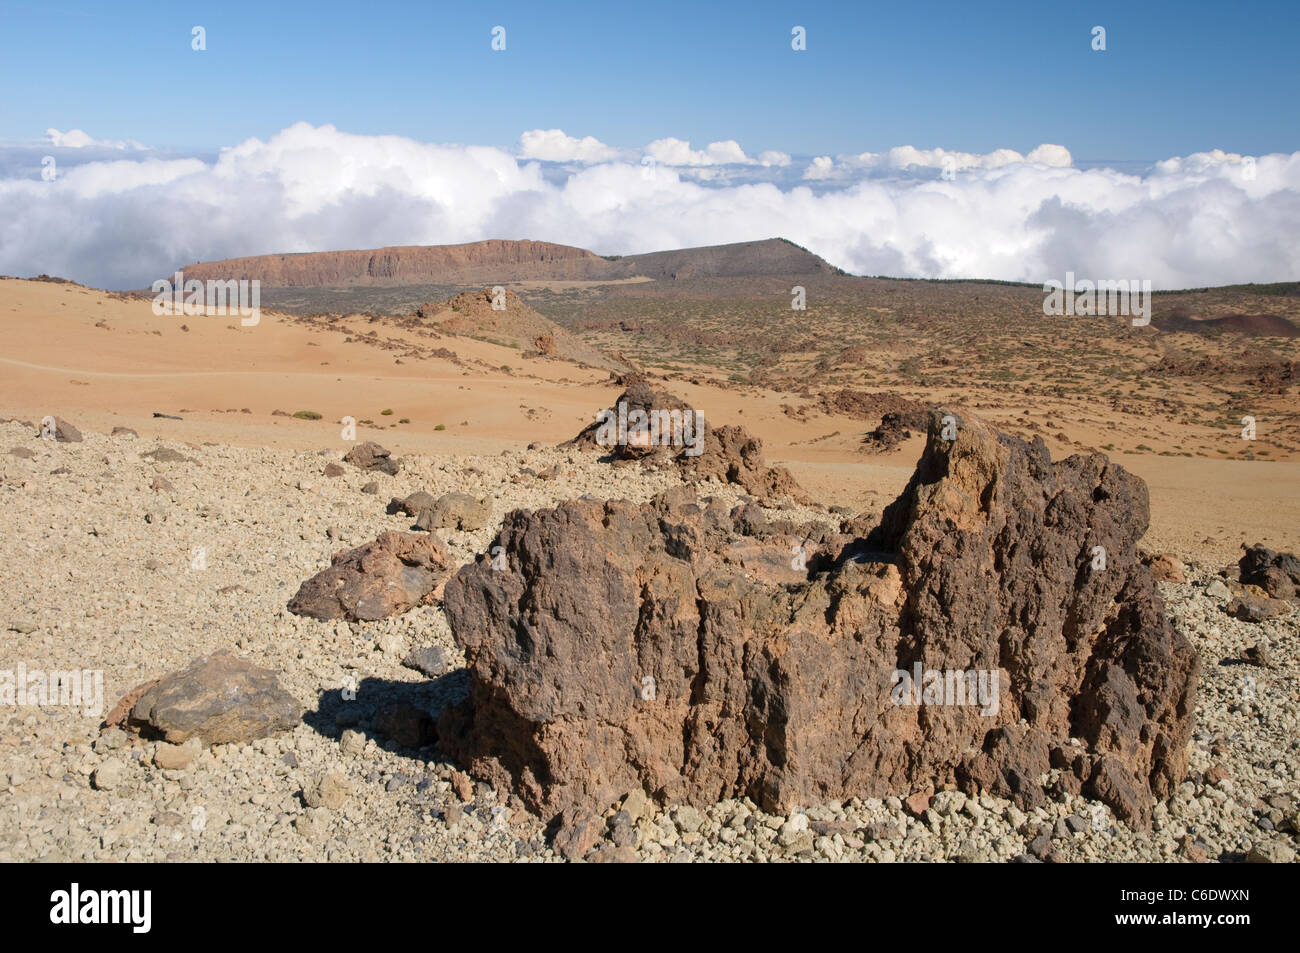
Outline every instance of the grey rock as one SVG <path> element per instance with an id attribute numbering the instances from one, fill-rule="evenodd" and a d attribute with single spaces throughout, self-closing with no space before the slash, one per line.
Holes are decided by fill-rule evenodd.
<path id="1" fill-rule="evenodd" d="M 1225 607 L 1225 611 L 1235 618 L 1252 623 L 1261 623 L 1280 614 L 1282 604 L 1271 599 L 1244 594 L 1235 598 Z"/>
<path id="2" fill-rule="evenodd" d="M 491 509 L 487 500 L 480 500 L 464 493 L 455 492 L 445 494 L 432 504 L 430 517 L 433 528 L 446 528 L 464 531 L 472 531 L 486 526 L 491 514 Z"/>
<path id="3" fill-rule="evenodd" d="M 1229 599 L 1231 594 L 1227 586 L 1222 580 L 1215 578 L 1205 587 L 1205 595 L 1209 598 L 1219 601 L 1223 601 Z"/>
<path id="4" fill-rule="evenodd" d="M 164 447 L 159 447 L 152 450 L 141 453 L 140 456 L 145 459 L 151 459 L 155 462 L 164 463 L 186 463 L 195 462 L 177 451 Z"/>
<path id="5" fill-rule="evenodd" d="M 157 735 L 174 744 L 182 744 L 197 735 L 207 744 L 223 744 L 248 741 L 295 727 L 301 720 L 302 709 L 295 698 L 279 686 L 275 673 L 222 651 L 198 657 L 183 670 L 165 676 L 145 691 L 127 715 L 127 727 L 143 732 Z"/>
<path id="6" fill-rule="evenodd" d="M 390 451 L 371 441 L 367 441 L 356 446 L 343 457 L 344 461 L 363 470 L 382 472 L 394 476 L 400 468 L 398 461 L 392 459 Z"/>
<path id="7" fill-rule="evenodd" d="M 414 649 L 401 661 L 404 666 L 418 671 L 431 678 L 438 677 L 446 672 L 448 665 L 446 654 L 440 646 L 427 646 L 422 648 Z"/>

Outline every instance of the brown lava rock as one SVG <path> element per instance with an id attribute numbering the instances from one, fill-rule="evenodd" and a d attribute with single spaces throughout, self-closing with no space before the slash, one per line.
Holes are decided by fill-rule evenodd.
<path id="1" fill-rule="evenodd" d="M 854 796 L 901 795 L 948 787 L 1009 797 L 1026 807 L 1044 802 L 1048 769 L 1059 768 L 1057 790 L 1085 789 L 1135 827 L 1149 826 L 1152 799 L 1167 797 L 1185 774 L 1200 663 L 1190 645 L 1169 623 L 1150 571 L 1139 562 L 1137 544 L 1149 524 L 1146 484 L 1096 452 L 1052 463 L 1046 445 L 1002 435 L 972 416 L 960 421 L 955 440 L 943 440 L 939 413 L 930 419 L 927 447 L 909 484 L 865 538 L 848 524 L 805 543 L 739 508 L 697 500 L 690 488 L 667 492 L 645 506 L 581 500 L 507 515 L 495 542 L 509 554 L 503 571 L 482 556 L 447 583 L 444 605 L 455 639 L 467 654 L 470 696 L 440 716 L 439 745 L 472 774 L 513 792 L 543 817 L 604 810 L 626 791 L 642 788 L 661 802 L 701 805 L 747 795 L 769 811 Z M 982 672 L 1000 688 L 992 704 L 967 704 L 918 689 L 919 698 L 901 690 L 899 674 L 924 671 Z M 1106 549 L 1105 569 L 1094 569 L 1097 546 Z"/>
<path id="2" fill-rule="evenodd" d="M 394 476 L 399 471 L 399 463 L 391 458 L 390 451 L 371 441 L 366 441 L 355 446 L 342 459 L 362 470 L 383 472 Z"/>
<path id="3" fill-rule="evenodd" d="M 322 620 L 373 621 L 433 601 L 448 573 L 448 556 L 445 546 L 436 535 L 421 533 L 390 532 L 382 533 L 374 542 L 333 555 L 331 566 L 304 582 L 288 605 L 290 612 Z"/>

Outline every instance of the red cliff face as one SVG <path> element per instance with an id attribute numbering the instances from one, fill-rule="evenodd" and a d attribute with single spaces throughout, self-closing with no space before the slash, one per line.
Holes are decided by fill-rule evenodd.
<path id="1" fill-rule="evenodd" d="M 257 279 L 269 287 L 317 287 L 363 285 L 446 283 L 475 284 L 543 278 L 577 279 L 607 277 L 611 263 L 587 250 L 547 242 L 492 240 L 459 245 L 423 246 L 396 246 L 379 249 L 252 256 L 183 266 L 186 279 Z"/>

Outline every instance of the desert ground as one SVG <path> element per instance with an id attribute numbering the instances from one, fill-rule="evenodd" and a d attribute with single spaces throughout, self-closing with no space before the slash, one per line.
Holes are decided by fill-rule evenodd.
<path id="1" fill-rule="evenodd" d="M 223 647 L 273 670 L 309 715 L 292 731 L 247 744 L 213 745 L 180 767 L 156 764 L 156 745 L 100 728 L 100 717 L 53 706 L 0 712 L 0 860 L 310 859 L 559 859 L 540 823 L 507 793 L 473 781 L 432 751 L 406 751 L 372 728 L 377 695 L 435 709 L 465 693 L 463 658 L 436 604 L 373 623 L 320 622 L 286 612 L 286 600 L 337 551 L 411 525 L 383 504 L 418 490 L 486 497 L 492 517 L 482 528 L 443 534 L 457 565 L 485 552 L 504 514 L 589 495 L 641 503 L 683 481 L 678 473 L 613 467 L 561 445 L 620 394 L 619 371 L 478 334 L 442 332 L 381 316 L 264 310 L 252 328 L 224 315 L 154 315 L 148 299 L 55 281 L 0 279 L 0 490 L 6 501 L 0 556 L 9 572 L 0 605 L 6 659 L 104 671 L 103 710 L 138 684 Z M 1098 803 L 1072 793 L 1027 812 L 1000 798 L 943 792 L 919 810 L 899 796 L 807 805 L 787 815 L 766 814 L 749 801 L 724 801 L 707 810 L 624 803 L 632 833 L 601 848 L 602 859 L 681 860 L 1181 860 L 1294 859 L 1300 756 L 1300 612 L 1250 624 L 1225 614 L 1226 591 L 1209 587 L 1249 543 L 1300 552 L 1300 419 L 1293 379 L 1296 339 L 1188 331 L 1136 337 L 1120 327 L 1044 322 L 1025 288 L 943 286 L 923 310 L 894 283 L 870 287 L 873 312 L 831 279 L 809 279 L 810 313 L 789 314 L 788 281 L 748 282 L 745 295 L 723 282 L 686 282 L 655 298 L 648 280 L 520 283 L 519 297 L 585 346 L 658 381 L 716 425 L 739 424 L 761 439 L 768 462 L 788 467 L 812 499 L 785 515 L 829 522 L 829 507 L 876 516 L 907 484 L 925 440 L 919 432 L 878 453 L 863 439 L 881 420 L 852 395 L 884 392 L 918 404 L 966 407 L 1009 434 L 1044 437 L 1054 459 L 1096 448 L 1148 483 L 1151 521 L 1143 547 L 1183 562 L 1185 582 L 1160 582 L 1171 616 L 1202 659 L 1203 671 L 1188 777 L 1156 812 L 1153 832 L 1132 832 Z M 351 449 L 340 428 L 345 416 L 357 420 L 357 441 L 379 441 L 404 463 L 397 476 L 321 472 Z M 1215 314 L 1297 313 L 1297 299 L 1211 291 Z M 449 664 L 433 679 L 401 664 L 418 647 L 439 647 Z M 37 428 L 47 414 L 72 422 L 85 436 L 76 444 L 40 440 Z M 1192 293 L 1158 300 L 1157 315 L 1193 313 Z M 704 491 L 732 505 L 744 497 L 733 485 L 708 485 Z M 1268 645 L 1269 666 L 1243 663 L 1260 643 Z M 1240 416 L 1257 418 L 1257 439 L 1242 439 Z M 347 685 L 360 686 L 354 707 L 339 702 Z"/>
<path id="2" fill-rule="evenodd" d="M 587 367 L 467 336 L 437 339 L 438 348 L 453 351 L 458 361 L 430 355 L 433 343 L 416 332 L 356 315 L 325 321 L 264 310 L 256 327 L 242 327 L 237 317 L 153 315 L 148 302 L 59 282 L 0 281 L 0 317 L 5 329 L 0 402 L 7 416 L 37 420 L 52 411 L 106 433 L 116 426 L 133 427 L 142 437 L 307 450 L 343 447 L 338 421 L 349 415 L 360 421 L 359 439 L 380 439 L 396 453 L 487 454 L 568 440 L 621 390 L 606 369 Z M 887 455 L 863 452 L 862 436 L 880 421 L 816 408 L 809 382 L 828 392 L 878 381 L 907 398 L 968 406 L 1009 433 L 1044 436 L 1054 458 L 1085 448 L 1100 449 L 1148 482 L 1151 492 L 1150 548 L 1227 562 L 1243 544 L 1258 542 L 1283 551 L 1300 548 L 1300 449 L 1290 443 L 1298 427 L 1294 393 L 1237 395 L 1238 408 L 1259 419 L 1257 440 L 1242 440 L 1241 426 L 1223 404 L 1199 414 L 1166 383 L 1156 393 L 1119 405 L 1089 381 L 1068 392 L 1040 370 L 1027 385 L 989 387 L 971 366 L 953 384 L 911 380 L 871 370 L 812 374 L 785 390 L 732 381 L 726 359 L 708 353 L 692 368 L 671 359 L 661 371 L 667 386 L 716 424 L 742 424 L 762 439 L 768 460 L 788 466 L 818 500 L 862 510 L 882 507 L 906 484 L 924 441 L 918 433 Z M 1086 364 L 1056 357 L 1051 365 L 1070 377 Z M 1198 395 L 1224 386 L 1195 378 L 1185 389 Z M 1264 352 L 1262 343 L 1249 339 L 1225 347 Z M 1064 354 L 1083 353 L 1081 343 L 1064 341 Z M 275 415 L 318 412 L 319 421 Z M 867 358 L 871 365 L 891 360 L 884 350 Z M 155 412 L 184 417 L 181 422 L 154 417 Z M 597 333 L 591 340 L 615 352 Z"/>

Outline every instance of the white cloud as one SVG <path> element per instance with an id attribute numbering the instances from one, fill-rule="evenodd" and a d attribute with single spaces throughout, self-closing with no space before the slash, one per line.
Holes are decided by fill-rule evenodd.
<path id="1" fill-rule="evenodd" d="M 123 150 L 142 150 L 147 147 L 133 140 L 116 141 L 95 139 L 82 130 L 72 129 L 65 133 L 50 127 L 46 132 L 46 139 L 52 147 L 80 149 L 87 148 L 103 148 Z"/>
<path id="2" fill-rule="evenodd" d="M 755 164 L 755 160 L 747 156 L 739 144 L 734 139 L 710 143 L 704 150 L 692 150 L 689 141 L 669 137 L 651 142 L 646 148 L 646 153 L 662 164 L 673 166 L 707 166 L 732 164 L 745 165 Z"/>
<path id="3" fill-rule="evenodd" d="M 749 159 L 733 141 L 694 150 L 683 140 L 660 140 L 648 150 L 657 163 L 647 168 L 637 152 L 610 161 L 580 158 L 598 154 L 588 142 L 544 130 L 528 160 L 498 148 L 428 144 L 393 136 L 359 136 L 301 123 L 264 140 L 248 139 L 210 159 L 105 155 L 61 170 L 54 182 L 41 181 L 39 159 L 0 144 L 0 274 L 55 274 L 107 288 L 139 287 L 183 264 L 251 254 L 461 242 L 497 237 L 547 239 L 615 255 L 783 235 L 853 273 L 930 277 L 979 277 L 1034 281 L 1065 276 L 1149 278 L 1160 288 L 1300 278 L 1300 153 L 1247 158 L 1217 151 L 1163 161 L 1143 175 L 1073 167 L 1064 148 L 1044 145 L 1024 156 L 1006 149 L 984 155 L 902 148 L 853 160 L 823 156 L 784 171 L 777 155 Z M 581 163 L 581 168 L 544 171 L 546 149 Z M 950 179 L 937 173 L 949 155 L 961 172 Z"/>
<path id="4" fill-rule="evenodd" d="M 942 148 L 923 150 L 909 145 L 895 147 L 884 153 L 864 153 L 833 158 L 827 156 L 817 157 L 805 173 L 805 179 L 849 181 L 865 173 L 880 175 L 915 172 L 919 170 L 939 170 L 951 173 L 982 169 L 994 169 L 1013 164 L 1029 163 L 1058 167 L 1072 166 L 1072 156 L 1064 146 L 1041 144 L 1026 156 L 1012 149 L 999 149 L 984 155 L 946 150 Z"/>
<path id="5" fill-rule="evenodd" d="M 611 147 L 590 136 L 579 139 L 568 135 L 561 129 L 539 130 L 526 131 L 520 138 L 520 152 L 524 158 L 555 162 L 582 162 L 589 163 L 609 161 L 620 158 L 620 150 Z"/>

